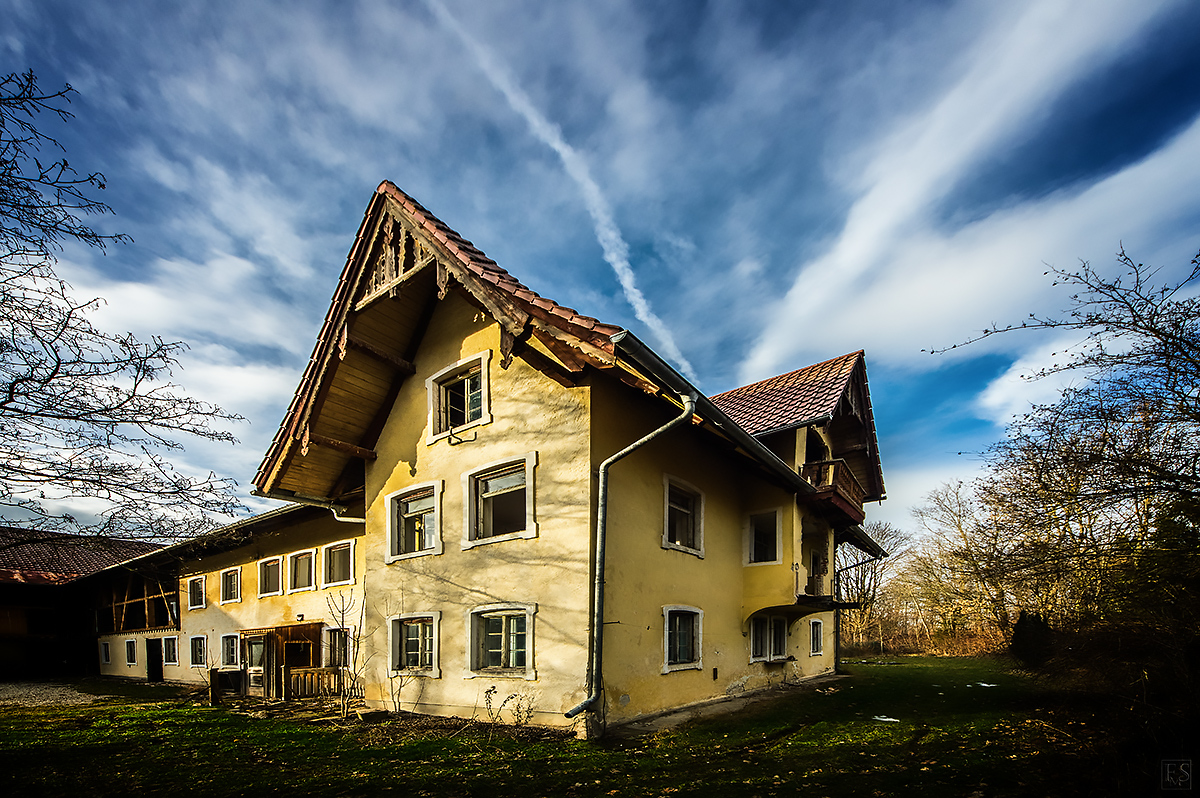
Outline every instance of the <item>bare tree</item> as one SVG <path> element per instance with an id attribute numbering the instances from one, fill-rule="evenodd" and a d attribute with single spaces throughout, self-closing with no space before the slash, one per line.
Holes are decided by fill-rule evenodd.
<path id="1" fill-rule="evenodd" d="M 168 464 L 163 453 L 181 451 L 181 436 L 234 443 L 234 436 L 221 425 L 240 418 L 187 395 L 170 380 L 185 344 L 111 333 L 94 326 L 88 318 L 102 300 L 78 300 L 55 272 L 56 258 L 66 240 L 101 249 L 129 238 L 99 233 L 82 220 L 88 215 L 111 213 L 110 207 L 87 196 L 89 189 L 104 189 L 104 177 L 98 173 L 78 174 L 64 157 L 45 159 L 42 152 L 62 149 L 40 126 L 44 115 L 68 121 L 72 87 L 44 94 L 31 71 L 0 78 L 0 522 L 32 529 L 71 531 L 105 536 L 166 538 L 185 536 L 212 528 L 212 515 L 230 515 L 242 508 L 232 495 L 232 481 L 212 474 L 185 474 Z M 86 517 L 68 510 L 73 507 L 86 508 Z"/>
<path id="2" fill-rule="evenodd" d="M 879 598 L 882 589 L 907 554 L 910 542 L 908 533 L 886 522 L 869 522 L 865 528 L 868 536 L 882 546 L 890 555 L 885 558 L 868 558 L 850 545 L 839 546 L 835 554 L 835 579 L 839 600 L 860 604 L 858 609 L 843 610 L 840 619 L 843 641 L 853 646 L 862 646 L 871 639 L 873 629 L 879 630 L 882 623 Z"/>

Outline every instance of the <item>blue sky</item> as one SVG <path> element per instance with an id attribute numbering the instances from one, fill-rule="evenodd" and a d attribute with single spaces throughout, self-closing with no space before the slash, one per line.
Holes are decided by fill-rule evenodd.
<path id="1" fill-rule="evenodd" d="M 1107 271 L 1118 247 L 1177 276 L 1200 247 L 1200 9 L 1195 2 L 708 2 L 532 2 L 421 0 L 385 3 L 72 2 L 0 0 L 0 70 L 34 69 L 46 89 L 68 82 L 78 90 L 72 124 L 52 127 L 79 168 L 104 171 L 114 215 L 97 222 L 136 241 L 103 254 L 67 248 L 60 268 L 81 293 L 108 299 L 99 321 L 110 328 L 183 340 L 192 346 L 177 379 L 192 392 L 245 416 L 239 448 L 190 445 L 185 467 L 249 482 L 298 380 L 364 208 L 378 182 L 389 178 L 536 291 L 640 335 L 710 394 L 851 351 L 865 348 L 890 500 L 869 515 L 909 526 L 908 509 L 939 482 L 976 474 L 981 452 L 1030 401 L 1051 399 L 1058 386 L 1018 379 L 1066 342 L 1033 335 L 1003 336 L 937 357 L 921 350 L 952 345 L 985 327 L 1066 305 L 1043 272 L 1087 260 Z"/>

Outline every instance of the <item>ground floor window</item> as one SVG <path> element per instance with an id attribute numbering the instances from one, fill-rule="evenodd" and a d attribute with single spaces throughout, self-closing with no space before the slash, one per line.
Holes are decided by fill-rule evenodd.
<path id="1" fill-rule="evenodd" d="M 190 638 L 190 664 L 194 667 L 203 667 L 207 665 L 207 654 L 206 637 L 200 636 Z"/>
<path id="2" fill-rule="evenodd" d="M 810 623 L 810 636 L 811 640 L 810 655 L 819 655 L 823 653 L 823 623 L 819 620 L 812 620 Z"/>
<path id="3" fill-rule="evenodd" d="M 239 663 L 239 649 L 240 639 L 238 635 L 224 635 L 221 639 L 221 665 L 225 667 L 236 667 Z"/>
<path id="4" fill-rule="evenodd" d="M 178 641 L 177 637 L 165 637 L 162 642 L 163 660 L 164 664 L 178 665 Z"/>
<path id="5" fill-rule="evenodd" d="M 519 676 L 529 679 L 533 679 L 533 621 L 534 605 L 493 605 L 479 608 L 471 614 L 470 625 L 472 640 L 472 653 L 471 670 L 480 673 L 493 673 Z"/>
<path id="6" fill-rule="evenodd" d="M 109 664 L 111 660 L 110 646 L 109 642 L 101 642 L 100 648 L 101 660 L 102 664 Z"/>
<path id="7" fill-rule="evenodd" d="M 664 656 L 663 673 L 686 669 L 697 669 L 701 667 L 702 610 L 692 607 L 671 605 L 663 608 L 664 626 Z"/>
<path id="8" fill-rule="evenodd" d="M 326 667 L 346 667 L 349 663 L 349 645 L 350 637 L 349 630 L 345 628 L 326 628 L 324 632 L 324 663 Z"/>
<path id="9" fill-rule="evenodd" d="M 125 640 L 126 658 L 126 662 L 131 665 L 136 663 L 137 659 L 136 655 L 137 649 L 137 640 Z"/>
<path id="10" fill-rule="evenodd" d="M 391 670 L 401 671 L 415 675 L 435 677 L 440 676 L 437 647 L 440 613 L 435 613 L 396 616 L 391 619 Z"/>
<path id="11" fill-rule="evenodd" d="M 752 619 L 751 624 L 751 660 L 776 661 L 787 659 L 787 635 L 788 623 L 786 618 L 779 616 L 759 616 Z"/>

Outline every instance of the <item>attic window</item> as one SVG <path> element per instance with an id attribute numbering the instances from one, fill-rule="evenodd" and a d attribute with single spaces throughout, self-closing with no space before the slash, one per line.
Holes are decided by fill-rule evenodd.
<path id="1" fill-rule="evenodd" d="M 429 435 L 426 442 L 431 444 L 443 438 L 449 438 L 451 443 L 461 442 L 455 437 L 462 430 L 488 423 L 492 420 L 490 412 L 488 368 L 491 354 L 489 350 L 459 361 L 426 379 L 429 414 Z"/>

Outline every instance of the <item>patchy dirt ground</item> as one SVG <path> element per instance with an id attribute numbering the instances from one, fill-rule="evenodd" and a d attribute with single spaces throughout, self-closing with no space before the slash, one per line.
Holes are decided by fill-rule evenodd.
<path id="1" fill-rule="evenodd" d="M 80 692 L 68 683 L 42 682 L 0 682 L 0 705 L 20 705 L 24 706 L 89 704 L 109 696 Z"/>

